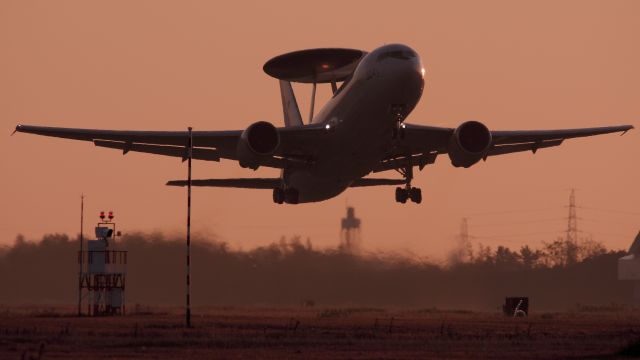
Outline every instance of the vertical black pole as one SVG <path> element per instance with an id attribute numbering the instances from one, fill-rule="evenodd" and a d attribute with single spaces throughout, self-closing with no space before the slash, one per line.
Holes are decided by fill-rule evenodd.
<path id="1" fill-rule="evenodd" d="M 84 211 L 83 206 L 84 196 L 82 193 L 81 198 L 81 206 L 80 229 L 80 252 L 79 254 L 80 258 L 78 286 L 79 286 L 78 295 L 78 316 L 81 316 L 82 287 L 83 265 L 83 215 Z"/>
<path id="2" fill-rule="evenodd" d="M 192 182 L 191 178 L 192 168 L 192 151 L 193 147 L 192 134 L 192 127 L 188 127 L 188 132 L 188 183 L 187 216 L 187 248 L 186 261 L 187 269 L 186 280 L 187 284 L 186 295 L 186 326 L 191 328 L 191 320 L 190 297 L 190 241 L 191 219 L 191 188 Z"/>

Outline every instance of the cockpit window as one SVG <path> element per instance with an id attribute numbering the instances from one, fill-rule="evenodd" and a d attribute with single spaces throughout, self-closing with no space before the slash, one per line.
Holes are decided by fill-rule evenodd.
<path id="1" fill-rule="evenodd" d="M 384 52 L 377 56 L 376 60 L 379 62 L 384 60 L 385 59 L 390 58 L 394 58 L 406 60 L 417 57 L 416 56 L 413 52 L 406 50 L 397 50 L 395 51 L 390 51 Z"/>

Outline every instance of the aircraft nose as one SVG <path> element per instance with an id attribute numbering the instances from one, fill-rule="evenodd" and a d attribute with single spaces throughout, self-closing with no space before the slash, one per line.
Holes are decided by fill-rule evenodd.
<path id="1" fill-rule="evenodd" d="M 405 73 L 406 75 L 413 76 L 417 73 L 420 77 L 424 77 L 424 71 L 418 54 L 408 46 L 399 44 L 394 44 L 390 45 L 386 45 L 378 49 L 375 59 L 381 69 L 387 69 L 398 75 Z"/>
<path id="2" fill-rule="evenodd" d="M 413 60 L 418 58 L 418 54 L 414 50 L 407 46 L 404 45 L 395 44 L 391 45 L 386 45 L 378 49 L 378 54 L 376 58 L 378 62 L 384 61 L 386 59 Z"/>

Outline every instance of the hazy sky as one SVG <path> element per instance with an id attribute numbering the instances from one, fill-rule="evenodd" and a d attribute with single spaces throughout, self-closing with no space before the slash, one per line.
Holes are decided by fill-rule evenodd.
<path id="1" fill-rule="evenodd" d="M 187 168 L 178 159 L 95 148 L 91 143 L 10 133 L 18 123 L 54 126 L 146 130 L 182 130 L 192 125 L 196 130 L 241 129 L 258 120 L 268 120 L 279 126 L 283 124 L 277 81 L 262 72 L 264 62 L 280 53 L 313 47 L 345 47 L 371 50 L 386 43 L 406 43 L 418 52 L 427 71 L 425 94 L 408 122 L 453 127 L 469 119 L 482 120 L 491 130 L 561 128 L 630 124 L 640 127 L 640 1 L 475 1 L 401 2 L 324 1 L 314 4 L 295 1 L 246 2 L 180 1 L 5 1 L 0 2 L 0 120 L 6 136 L 0 138 L 0 199 L 0 244 L 10 244 L 19 232 L 32 239 L 51 232 L 78 233 L 80 193 L 85 192 L 88 235 L 100 209 L 114 210 L 121 230 L 184 231 L 186 189 L 165 187 L 166 180 L 185 178 Z M 416 176 L 415 185 L 423 188 L 423 204 L 395 204 L 393 187 L 348 190 L 339 197 L 322 203 L 285 206 L 272 204 L 271 191 L 194 188 L 193 221 L 196 231 L 212 233 L 236 247 L 249 248 L 299 233 L 321 246 L 337 246 L 340 221 L 347 203 L 356 207 L 356 213 L 363 221 L 364 249 L 406 252 L 438 257 L 454 246 L 462 217 L 467 216 L 474 244 L 519 246 L 553 239 L 565 230 L 569 188 L 577 188 L 578 213 L 580 230 L 613 248 L 627 248 L 640 227 L 640 128 L 624 136 L 612 135 L 568 141 L 558 148 L 492 158 L 469 169 L 453 168 L 445 155 Z M 194 163 L 194 178 L 277 176 L 277 169 L 247 170 L 230 161 Z M 295 86 L 303 114 L 308 112 L 309 87 Z M 322 89 L 320 101 L 328 96 L 328 89 Z"/>

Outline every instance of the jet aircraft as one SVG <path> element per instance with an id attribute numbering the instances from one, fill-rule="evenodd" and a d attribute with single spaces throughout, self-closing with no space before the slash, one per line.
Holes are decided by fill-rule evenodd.
<path id="1" fill-rule="evenodd" d="M 422 201 L 421 189 L 411 186 L 415 168 L 422 169 L 435 161 L 438 155 L 447 154 L 453 166 L 467 168 L 489 157 L 511 153 L 536 150 L 560 145 L 565 139 L 626 131 L 634 127 L 630 125 L 557 130 L 492 131 L 479 121 L 467 121 L 454 128 L 410 124 L 405 121 L 423 94 L 425 70 L 417 53 L 405 44 L 390 44 L 368 52 L 353 49 L 325 48 L 297 51 L 274 57 L 263 66 L 264 72 L 279 80 L 285 127 L 277 127 L 266 121 L 257 121 L 243 130 L 222 131 L 136 131 L 83 129 L 17 125 L 15 131 L 92 142 L 97 146 L 122 150 L 124 155 L 131 151 L 178 157 L 186 160 L 190 147 L 192 159 L 212 161 L 227 159 L 237 161 L 241 167 L 252 169 L 267 167 L 281 169 L 279 177 L 266 178 L 205 179 L 192 181 L 193 186 L 249 188 L 272 190 L 274 202 L 293 204 L 323 201 L 335 197 L 350 187 L 396 185 L 395 200 L 401 203 Z M 312 91 L 308 123 L 304 123 L 292 87 L 291 82 L 311 84 Z M 331 84 L 333 97 L 314 115 L 316 84 Z M 366 176 L 385 171 L 397 171 L 402 178 L 379 178 Z M 188 181 L 178 180 L 166 183 L 173 186 L 186 186 Z"/>

